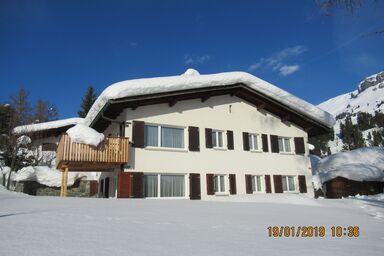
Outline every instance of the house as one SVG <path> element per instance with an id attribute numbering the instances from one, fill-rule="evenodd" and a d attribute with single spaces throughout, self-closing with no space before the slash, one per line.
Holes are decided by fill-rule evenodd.
<path id="1" fill-rule="evenodd" d="M 384 149 L 379 147 L 369 147 L 367 148 L 361 148 L 350 151 L 337 153 L 315 161 L 313 161 L 314 184 L 315 188 L 321 189 L 327 198 L 340 198 L 349 196 L 362 195 L 372 195 L 384 192 Z"/>
<path id="2" fill-rule="evenodd" d="M 99 176 L 99 193 L 106 197 L 129 198 L 176 198 L 213 200 L 218 197 L 240 194 L 265 193 L 303 193 L 313 198 L 312 176 L 307 138 L 327 132 L 333 127 L 335 121 L 332 115 L 250 74 L 242 72 L 233 72 L 205 75 L 200 75 L 197 71 L 188 69 L 183 75 L 166 77 L 128 80 L 111 85 L 103 91 L 82 123 L 109 137 L 96 148 L 91 146 L 73 143 L 67 135 L 61 136 L 57 152 L 57 167 L 63 171 L 64 191 L 66 174 L 74 170 L 85 169 L 102 172 Z"/>
<path id="3" fill-rule="evenodd" d="M 16 127 L 12 132 L 17 135 L 28 135 L 31 139 L 30 151 L 38 162 L 38 166 L 29 166 L 20 170 L 12 176 L 16 191 L 32 195 L 58 195 L 60 191 L 60 174 L 56 169 L 56 150 L 59 143 L 60 135 L 64 134 L 70 128 L 78 124 L 83 122 L 83 118 L 69 118 L 66 119 L 20 126 Z M 69 186 L 69 195 L 74 196 L 79 196 L 83 197 L 96 195 L 98 187 L 95 174 L 83 172 L 79 173 L 71 173 L 68 184 Z"/>

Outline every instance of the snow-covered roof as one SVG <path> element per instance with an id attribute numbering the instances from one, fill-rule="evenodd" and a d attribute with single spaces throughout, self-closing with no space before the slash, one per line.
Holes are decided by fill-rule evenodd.
<path id="1" fill-rule="evenodd" d="M 335 121 L 334 117 L 330 114 L 311 104 L 261 79 L 245 72 L 229 72 L 213 74 L 201 75 L 196 71 L 190 69 L 181 75 L 164 77 L 137 79 L 124 81 L 113 84 L 106 88 L 97 99 L 88 113 L 85 119 L 85 125 L 91 125 L 94 121 L 99 113 L 109 101 L 127 97 L 138 96 L 160 93 L 173 92 L 186 90 L 221 86 L 237 84 L 242 84 L 275 100 L 283 104 L 306 117 L 316 121 L 325 126 L 330 128 L 334 125 Z"/>
<path id="2" fill-rule="evenodd" d="M 96 147 L 97 147 L 99 143 L 103 141 L 105 137 L 103 133 L 99 133 L 95 130 L 83 124 L 78 124 L 73 127 L 67 130 L 67 133 L 71 139 L 73 143 L 78 143 L 92 145 Z"/>
<path id="3" fill-rule="evenodd" d="M 13 131 L 16 134 L 24 134 L 34 132 L 42 131 L 46 130 L 59 128 L 72 125 L 75 125 L 79 123 L 81 123 L 85 120 L 82 118 L 67 118 L 69 119 L 65 119 L 47 122 L 20 126 L 14 128 Z"/>
<path id="4" fill-rule="evenodd" d="M 323 183 L 337 177 L 343 177 L 351 180 L 360 181 L 384 181 L 384 149 L 379 147 L 369 147 L 365 148 L 361 148 L 346 152 L 343 152 L 331 155 L 320 160 L 316 164 L 316 161 L 312 162 L 313 164 L 312 168 L 314 173 L 313 178 L 314 184 L 316 188 L 320 188 Z"/>

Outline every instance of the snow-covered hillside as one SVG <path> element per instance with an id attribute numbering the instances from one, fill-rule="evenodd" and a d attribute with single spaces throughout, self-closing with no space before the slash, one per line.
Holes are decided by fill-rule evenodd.
<path id="1" fill-rule="evenodd" d="M 329 144 L 332 153 L 340 152 L 342 148 L 342 142 L 337 135 L 339 134 L 340 123 L 345 121 L 346 114 L 351 114 L 353 122 L 356 122 L 356 115 L 360 112 L 365 112 L 374 115 L 375 111 L 384 112 L 384 71 L 367 77 L 359 83 L 356 90 L 338 96 L 330 99 L 318 105 L 322 109 L 332 114 L 336 117 L 336 123 L 334 127 L 335 133 L 335 140 Z M 367 139 L 368 131 L 363 132 L 363 136 Z"/>

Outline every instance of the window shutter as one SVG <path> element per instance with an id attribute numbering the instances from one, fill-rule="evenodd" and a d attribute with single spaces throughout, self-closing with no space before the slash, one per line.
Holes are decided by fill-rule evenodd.
<path id="1" fill-rule="evenodd" d="M 301 193 L 307 193 L 307 189 L 306 180 L 304 175 L 298 175 L 299 187 L 300 194 Z"/>
<path id="2" fill-rule="evenodd" d="M 117 198 L 130 198 L 132 195 L 132 173 L 130 172 L 121 172 L 118 174 L 117 189 Z"/>
<path id="3" fill-rule="evenodd" d="M 266 193 L 270 193 L 272 192 L 271 187 L 271 180 L 270 175 L 265 175 L 265 187 Z"/>
<path id="4" fill-rule="evenodd" d="M 207 195 L 214 195 L 214 175 L 212 174 L 206 174 L 207 186 Z"/>
<path id="5" fill-rule="evenodd" d="M 283 193 L 282 178 L 282 176 L 280 175 L 273 175 L 274 183 L 275 194 L 276 193 Z"/>
<path id="6" fill-rule="evenodd" d="M 230 194 L 235 194 L 237 193 L 236 184 L 236 175 L 234 174 L 229 174 L 230 191 Z"/>
<path id="7" fill-rule="evenodd" d="M 132 196 L 135 198 L 143 198 L 144 196 L 144 173 L 142 172 L 133 172 L 132 175 Z"/>
<path id="8" fill-rule="evenodd" d="M 94 180 L 90 180 L 92 181 L 89 181 L 89 196 L 91 197 L 97 195 L 98 186 L 98 182 Z"/>
<path id="9" fill-rule="evenodd" d="M 271 152 L 274 153 L 279 153 L 279 151 L 278 136 L 276 135 L 270 135 L 271 148 Z"/>
<path id="10" fill-rule="evenodd" d="M 245 175 L 246 191 L 247 194 L 251 194 L 253 193 L 252 188 L 252 175 Z"/>
<path id="11" fill-rule="evenodd" d="M 304 138 L 302 137 L 296 137 L 294 138 L 295 148 L 296 154 L 305 154 Z"/>
<path id="12" fill-rule="evenodd" d="M 234 148 L 234 142 L 233 131 L 229 130 L 227 132 L 227 147 L 229 150 L 233 150 Z"/>
<path id="13" fill-rule="evenodd" d="M 109 187 L 110 179 L 108 176 L 106 179 L 105 177 L 104 184 L 105 187 L 104 188 L 104 196 L 105 198 L 109 198 Z"/>
<path id="14" fill-rule="evenodd" d="M 207 148 L 211 148 L 213 147 L 212 142 L 212 129 L 210 128 L 206 128 L 205 131 L 206 147 Z"/>
<path id="15" fill-rule="evenodd" d="M 200 174 L 198 173 L 190 173 L 189 177 L 190 187 L 190 199 L 193 200 L 199 200 L 201 199 L 201 195 L 200 178 Z"/>
<path id="16" fill-rule="evenodd" d="M 247 132 L 243 132 L 243 147 L 245 151 L 249 151 L 250 150 L 249 143 L 249 134 Z"/>
<path id="17" fill-rule="evenodd" d="M 142 121 L 133 121 L 132 133 L 133 147 L 142 148 L 144 148 L 144 129 L 145 123 Z"/>
<path id="18" fill-rule="evenodd" d="M 190 126 L 188 129 L 189 133 L 189 150 L 192 151 L 200 151 L 199 142 L 199 129 L 198 127 L 194 127 Z"/>
<path id="19" fill-rule="evenodd" d="M 262 134 L 262 142 L 263 152 L 267 152 L 269 151 L 268 144 L 268 138 L 267 134 Z"/>

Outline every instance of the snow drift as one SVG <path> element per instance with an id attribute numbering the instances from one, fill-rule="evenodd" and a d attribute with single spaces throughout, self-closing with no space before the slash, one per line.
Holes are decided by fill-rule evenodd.
<path id="1" fill-rule="evenodd" d="M 101 133 L 99 133 L 95 130 L 85 125 L 81 124 L 78 124 L 73 127 L 67 130 L 67 133 L 71 139 L 73 143 L 78 143 L 92 145 L 96 147 L 100 142 L 104 140 L 105 136 Z"/>
<path id="2" fill-rule="evenodd" d="M 313 178 L 314 185 L 316 189 L 321 188 L 322 184 L 331 179 L 338 177 L 338 176 L 357 181 L 384 181 L 384 149 L 377 147 L 371 147 L 367 148 L 362 148 L 346 152 L 337 153 L 324 158 L 317 162 L 312 167 L 314 173 Z"/>

